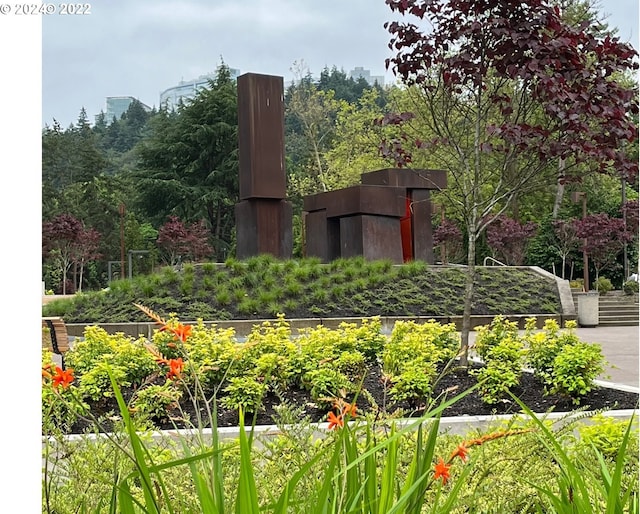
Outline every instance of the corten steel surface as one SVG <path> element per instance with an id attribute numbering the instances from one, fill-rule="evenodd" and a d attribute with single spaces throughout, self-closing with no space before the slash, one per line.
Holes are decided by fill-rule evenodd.
<path id="1" fill-rule="evenodd" d="M 339 219 L 333 218 L 327 218 L 325 209 L 313 212 L 307 213 L 305 218 L 306 238 L 306 255 L 320 258 L 322 262 L 329 262 L 340 257 L 340 224 Z"/>
<path id="2" fill-rule="evenodd" d="M 389 168 L 361 174 L 361 184 L 367 184 L 384 185 L 388 186 L 405 187 L 409 189 L 429 189 L 434 190 L 445 189 L 447 186 L 447 181 L 446 172 L 442 170 L 436 170 L 418 169 L 412 170 L 396 168 Z"/>
<path id="3" fill-rule="evenodd" d="M 375 185 L 357 185 L 342 189 L 311 195 L 304 198 L 303 209 L 308 212 L 325 209 L 328 218 L 362 214 L 370 214 L 386 216 L 401 217 L 405 215 L 405 189 L 400 187 L 391 187 Z"/>
<path id="4" fill-rule="evenodd" d="M 239 199 L 262 198 L 284 199 L 286 195 L 286 177 L 284 159 L 284 98 L 283 77 L 248 73 L 237 78 L 238 105 L 239 165 Z"/>
<path id="5" fill-rule="evenodd" d="M 283 200 L 261 199 L 243 200 L 235 206 L 236 224 L 236 236 L 237 242 L 236 255 L 237 259 L 243 259 L 261 254 L 270 254 L 283 259 L 291 258 L 292 252 L 292 205 L 288 202 Z"/>
<path id="6" fill-rule="evenodd" d="M 340 218 L 340 228 L 341 256 L 346 258 L 356 256 L 362 256 L 366 259 L 371 260 L 389 259 L 396 264 L 402 264 L 403 260 L 399 218 L 368 215 L 358 215 Z"/>
<path id="7" fill-rule="evenodd" d="M 433 238 L 431 217 L 432 213 L 432 208 L 430 200 L 430 191 L 425 189 L 414 189 L 409 191 L 411 203 L 412 242 L 413 256 L 413 260 L 423 260 L 430 264 L 434 264 L 433 245 Z"/>

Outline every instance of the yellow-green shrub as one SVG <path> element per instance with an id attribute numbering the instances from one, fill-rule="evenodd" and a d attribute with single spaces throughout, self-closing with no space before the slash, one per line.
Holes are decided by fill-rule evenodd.
<path id="1" fill-rule="evenodd" d="M 109 334 L 102 328 L 95 326 L 85 328 L 84 339 L 79 341 L 66 353 L 65 360 L 67 366 L 73 368 L 76 376 L 83 387 L 88 387 L 87 392 L 92 388 L 91 397 L 100 396 L 95 389 L 100 384 L 105 385 L 105 392 L 110 391 L 111 387 L 105 372 L 108 366 L 113 367 L 122 381 L 120 385 L 135 385 L 140 384 L 152 373 L 158 369 L 154 356 L 147 350 L 145 338 L 134 339 L 121 333 Z M 88 374 L 92 374 L 91 378 L 82 378 Z"/>

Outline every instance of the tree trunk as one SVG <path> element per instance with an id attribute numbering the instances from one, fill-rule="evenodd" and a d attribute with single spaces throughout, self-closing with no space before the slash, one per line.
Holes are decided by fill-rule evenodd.
<path id="1" fill-rule="evenodd" d="M 464 304 L 462 325 L 461 338 L 460 365 L 464 367 L 468 366 L 469 335 L 471 328 L 471 322 L 472 304 L 474 288 L 475 272 L 475 261 L 476 233 L 475 226 L 470 227 L 468 238 L 467 267 L 464 297 Z"/>
<path id="2" fill-rule="evenodd" d="M 565 161 L 561 158 L 558 165 L 558 175 L 556 195 L 553 208 L 552 215 L 552 219 L 557 219 L 560 207 L 562 203 L 565 186 L 564 187 L 565 169 Z"/>
<path id="3" fill-rule="evenodd" d="M 78 283 L 77 292 L 81 292 L 82 290 L 83 275 L 84 267 L 84 260 L 82 260 L 79 267 L 80 267 L 79 278 Z"/>
<path id="4" fill-rule="evenodd" d="M 62 274 L 62 294 L 66 296 L 66 290 L 67 272 L 67 268 L 68 266 L 65 261 L 63 261 Z"/>

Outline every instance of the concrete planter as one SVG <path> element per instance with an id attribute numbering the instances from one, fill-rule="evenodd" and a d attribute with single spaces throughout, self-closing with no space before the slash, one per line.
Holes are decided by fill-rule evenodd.
<path id="1" fill-rule="evenodd" d="M 578 317 L 578 325 L 582 327 L 589 327 L 589 328 L 598 326 L 599 322 L 599 293 L 596 291 L 589 291 L 591 292 L 579 293 L 577 294 L 578 306 L 577 319 Z"/>
<path id="2" fill-rule="evenodd" d="M 513 420 L 514 414 L 506 415 L 487 415 L 479 416 L 469 415 L 454 417 L 444 417 L 440 419 L 439 433 L 444 434 L 465 435 L 474 430 L 486 430 L 496 422 Z M 188 438 L 198 435 L 211 438 L 212 429 L 204 428 L 200 432 L 190 429 L 184 429 L 155 431 L 150 434 L 152 440 L 158 442 L 165 438 L 178 439 L 184 437 Z M 552 421 L 564 420 L 578 415 L 582 419 L 589 419 L 599 412 L 595 411 L 581 411 L 574 413 L 563 412 L 541 413 L 536 413 L 536 416 Z M 256 425 L 254 431 L 255 435 L 263 438 L 276 436 L 281 434 L 280 428 L 276 425 Z M 603 415 L 619 420 L 629 420 L 633 417 L 638 417 L 639 411 L 635 409 L 605 411 Z M 218 437 L 222 440 L 236 440 L 239 436 L 239 426 L 218 427 Z M 63 437 L 68 442 L 106 438 L 107 434 L 74 434 Z M 315 431 L 315 437 L 322 437 L 328 433 L 328 422 L 319 422 Z M 416 423 L 419 418 L 402 418 L 395 420 L 399 429 Z M 51 443 L 55 443 L 55 438 L 42 436 L 42 446 L 47 445 L 47 439 Z M 250 427 L 245 427 L 246 432 L 250 432 Z M 523 419 L 529 417 L 520 413 Z"/>
<path id="3" fill-rule="evenodd" d="M 471 430 L 484 430 L 497 421 L 507 421 L 514 418 L 514 414 L 502 414 L 504 415 L 444 417 L 440 419 L 440 433 L 446 433 L 460 435 L 465 435 Z M 180 429 L 178 430 L 160 430 L 152 433 L 151 438 L 156 441 L 160 441 L 165 438 L 179 439 L 196 435 L 196 431 L 189 429 Z M 640 388 L 602 380 L 594 380 L 596 386 L 634 393 L 640 393 Z M 628 420 L 639 415 L 638 409 L 604 411 L 604 414 L 617 420 Z M 272 437 L 280 434 L 280 430 L 277 425 L 255 425 L 255 436 Z M 222 440 L 234 440 L 238 438 L 240 433 L 240 427 L 218 427 L 218 437 Z M 78 441 L 84 439 L 94 439 L 108 437 L 104 434 L 73 434 L 63 437 L 68 441 Z M 573 416 L 567 412 L 553 412 L 549 413 L 536 413 L 536 416 L 553 421 Z M 328 433 L 328 423 L 319 422 L 315 431 L 315 437 L 322 437 Z M 418 418 L 404 418 L 396 420 L 398 428 L 414 424 L 418 421 Z M 590 419 L 597 411 L 588 412 L 580 411 L 574 415 Z M 199 434 L 205 437 L 211 437 L 211 428 L 204 428 Z M 48 437 L 42 437 L 43 448 L 47 441 Z M 245 431 L 249 431 L 251 427 L 246 427 Z M 528 417 L 522 414 L 523 419 Z M 53 438 L 49 439 L 54 442 Z"/>

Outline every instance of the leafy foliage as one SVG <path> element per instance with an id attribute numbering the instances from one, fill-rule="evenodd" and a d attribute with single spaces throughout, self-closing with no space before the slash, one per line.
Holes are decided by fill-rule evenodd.
<path id="1" fill-rule="evenodd" d="M 554 358 L 552 374 L 552 391 L 571 396 L 575 403 L 579 403 L 579 398 L 583 396 L 593 388 L 595 379 L 604 371 L 604 359 L 600 345 L 580 342 L 574 345 L 565 345 L 560 353 Z"/>
<path id="2" fill-rule="evenodd" d="M 131 176 L 139 181 L 138 194 L 138 207 L 153 220 L 161 222 L 173 214 L 186 222 L 194 222 L 205 217 L 212 238 L 215 257 L 225 258 L 228 252 L 234 221 L 232 208 L 238 198 L 237 100 L 236 86 L 226 66 L 222 65 L 218 68 L 216 79 L 187 104 L 180 107 L 176 114 L 162 111 L 150 121 L 151 134 L 141 142 L 137 150 L 140 160 L 139 167 Z"/>
<path id="3" fill-rule="evenodd" d="M 487 229 L 487 240 L 489 245 L 496 253 L 498 257 L 504 259 L 504 263 L 508 265 L 523 265 L 528 242 L 535 234 L 537 228 L 536 223 L 532 222 L 523 223 L 508 217 L 502 215 L 497 217 Z"/>
<path id="4" fill-rule="evenodd" d="M 313 259 L 273 261 L 260 273 L 248 270 L 246 262 L 236 261 L 217 268 L 215 289 L 210 288 L 211 277 L 202 266 L 194 266 L 193 274 L 166 267 L 151 275 L 136 277 L 132 280 L 114 281 L 108 291 L 88 292 L 69 300 L 57 300 L 43 306 L 43 314 L 63 316 L 68 323 L 84 322 L 88 323 L 145 321 L 144 316 L 131 304 L 143 303 L 158 311 L 175 312 L 181 319 L 194 320 L 204 316 L 209 321 L 236 319 L 276 319 L 277 315 L 269 307 L 258 302 L 259 296 L 272 288 L 266 281 L 276 280 L 283 286 L 290 304 L 295 301 L 294 308 L 282 312 L 288 318 L 301 318 L 365 316 L 415 316 L 444 317 L 462 315 L 465 269 L 429 266 L 415 261 L 412 266 L 388 266 L 385 262 L 363 261 L 357 274 L 349 259 L 324 266 Z M 557 314 L 561 310 L 556 283 L 530 270 L 494 267 L 478 269 L 476 276 L 477 287 L 474 314 L 496 315 L 501 313 L 518 314 L 542 313 Z M 246 299 L 252 300 L 251 311 L 243 311 L 239 308 Z M 197 310 L 199 302 L 207 305 L 207 309 Z M 380 343 L 370 339 L 371 348 L 365 354 Z M 342 293 L 336 296 L 331 295 L 334 288 Z"/>
<path id="5" fill-rule="evenodd" d="M 384 24 L 391 35 L 389 47 L 395 54 L 385 62 L 407 87 L 414 101 L 412 107 L 386 114 L 378 123 L 404 127 L 400 136 L 380 143 L 381 153 L 397 166 L 413 166 L 415 155 L 424 154 L 433 168 L 447 170 L 449 181 L 456 186 L 439 192 L 463 223 L 467 237 L 467 279 L 464 300 L 462 347 L 467 347 L 473 296 L 477 241 L 495 217 L 517 207 L 519 197 L 558 180 L 557 168 L 562 162 L 562 188 L 566 181 L 576 180 L 585 173 L 585 163 L 603 173 L 614 167 L 620 175 L 630 178 L 637 176 L 638 164 L 624 145 L 637 141 L 637 126 L 634 117 L 639 111 L 635 87 L 619 78 L 624 73 L 638 68 L 637 53 L 631 46 L 596 30 L 588 11 L 577 25 L 563 19 L 559 8 L 541 0 L 532 0 L 515 4 L 509 0 L 429 2 L 418 0 L 389 0 L 386 5 L 401 18 Z"/>
<path id="6" fill-rule="evenodd" d="M 196 262 L 202 261 L 205 257 L 210 256 L 213 251 L 208 242 L 209 234 L 204 222 L 204 219 L 186 226 L 177 216 L 170 216 L 168 221 L 159 228 L 157 243 L 159 247 L 166 251 L 169 256 L 167 262 L 171 265 L 176 264 L 184 256 L 186 260 L 192 260 Z"/>
<path id="7" fill-rule="evenodd" d="M 519 384 L 520 377 L 525 357 L 523 345 L 518 335 L 517 323 L 508 321 L 502 316 L 496 316 L 489 325 L 477 327 L 477 335 L 474 349 L 484 362 L 484 366 L 472 371 L 480 382 L 479 393 L 484 401 L 489 404 L 494 404 L 509 398 L 509 391 Z"/>
<path id="8" fill-rule="evenodd" d="M 589 215 L 583 218 L 574 220 L 575 233 L 583 242 L 582 246 L 587 253 L 589 258 L 594 264 L 596 271 L 596 280 L 602 270 L 615 263 L 615 259 L 622 251 L 624 247 L 631 239 L 631 235 L 626 229 L 623 219 L 611 217 L 605 213 L 598 213 Z"/>

